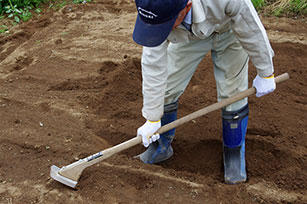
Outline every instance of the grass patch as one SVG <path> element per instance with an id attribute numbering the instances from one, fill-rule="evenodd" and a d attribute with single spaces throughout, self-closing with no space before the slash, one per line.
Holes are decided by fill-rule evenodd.
<path id="1" fill-rule="evenodd" d="M 10 19 L 16 23 L 24 22 L 29 20 L 33 15 L 41 13 L 42 11 L 41 5 L 45 5 L 43 6 L 49 5 L 49 10 L 50 8 L 54 9 L 58 9 L 68 4 L 77 4 L 89 2 L 92 0 L 0 0 L 0 19 L 1 19 L 5 18 Z"/>
<path id="2" fill-rule="evenodd" d="M 265 1 L 263 0 L 252 0 L 254 7 L 258 10 L 259 10 L 263 8 L 265 4 Z"/>
<path id="3" fill-rule="evenodd" d="M 26 21 L 30 19 L 32 15 L 32 10 L 34 10 L 34 12 L 40 12 L 40 10 L 38 10 L 39 5 L 48 1 L 46 0 L 0 0 L 0 15 L 3 17 L 1 18 L 6 17 L 10 19 L 13 19 L 16 23 L 20 23 L 22 21 Z"/>
<path id="4" fill-rule="evenodd" d="M 42 12 L 46 12 L 51 9 L 52 10 L 57 10 L 67 5 L 74 4 L 78 4 L 90 2 L 93 0 L 0 0 L 0 34 L 10 34 L 9 32 L 10 28 L 22 22 L 25 22 L 34 17 L 40 16 Z"/>
<path id="5" fill-rule="evenodd" d="M 252 0 L 253 3 L 256 9 L 260 12 L 266 15 L 273 15 L 279 17 L 283 16 L 288 17 L 306 17 L 307 15 L 307 0 Z"/>

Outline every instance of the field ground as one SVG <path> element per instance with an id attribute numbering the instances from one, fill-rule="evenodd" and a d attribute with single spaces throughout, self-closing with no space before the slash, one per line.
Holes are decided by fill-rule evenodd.
<path id="1" fill-rule="evenodd" d="M 303 19 L 262 18 L 275 52 L 274 62 L 276 75 L 288 72 L 291 80 L 278 85 L 275 92 L 261 98 L 249 97 L 250 117 L 247 133 L 246 149 L 247 165 L 249 179 L 246 183 L 235 185 L 223 185 L 221 125 L 220 111 L 216 111 L 179 127 L 173 144 L 175 153 L 171 159 L 158 165 L 146 165 L 132 157 L 145 150 L 141 145 L 127 150 L 85 170 L 80 179 L 77 190 L 73 190 L 49 178 L 50 165 L 54 164 L 60 167 L 134 137 L 137 129 L 144 121 L 141 115 L 142 100 L 140 59 L 141 47 L 133 42 L 131 36 L 136 15 L 135 7 L 132 0 L 101 0 L 95 3 L 67 6 L 58 11 L 48 13 L 14 28 L 9 35 L 1 35 L 0 43 L 0 203 L 6 204 L 19 203 L 155 203 L 247 203 L 307 203 L 307 88 L 307 21 Z M 180 117 L 216 102 L 216 91 L 210 54 L 201 63 L 186 92 L 182 97 L 179 106 Z M 250 64 L 250 84 L 255 74 L 255 68 Z"/>

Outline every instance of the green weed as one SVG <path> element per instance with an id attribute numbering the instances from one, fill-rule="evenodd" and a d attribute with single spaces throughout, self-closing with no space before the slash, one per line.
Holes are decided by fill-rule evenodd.
<path id="1" fill-rule="evenodd" d="M 264 0 L 252 0 L 254 7 L 258 10 L 262 8 L 264 6 L 265 2 Z"/>
<path id="2" fill-rule="evenodd" d="M 306 16 L 307 14 L 307 0 L 252 0 L 252 1 L 254 5 L 257 10 L 265 13 L 266 14 L 277 16 L 286 16 L 291 17 L 296 16 L 294 17 L 301 16 Z"/>
<path id="3" fill-rule="evenodd" d="M 4 32 L 8 31 L 8 26 L 4 25 L 1 25 L 0 28 L 0 33 L 6 33 Z"/>
<path id="4" fill-rule="evenodd" d="M 73 0 L 73 3 L 76 4 L 84 3 L 91 2 L 91 0 Z"/>
<path id="5" fill-rule="evenodd" d="M 32 15 L 31 10 L 36 8 L 42 3 L 46 2 L 48 0 L 0 0 L 0 14 L 1 16 L 5 16 L 14 20 L 14 22 L 18 23 L 21 21 L 26 21 L 30 19 Z"/>

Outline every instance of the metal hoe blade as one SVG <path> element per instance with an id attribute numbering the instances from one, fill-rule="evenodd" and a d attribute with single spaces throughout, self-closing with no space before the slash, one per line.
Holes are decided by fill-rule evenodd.
<path id="1" fill-rule="evenodd" d="M 75 188 L 77 184 L 77 181 L 72 180 L 63 176 L 59 174 L 60 168 L 54 165 L 52 165 L 51 168 L 50 172 L 50 176 L 55 180 L 59 182 L 72 188 Z"/>

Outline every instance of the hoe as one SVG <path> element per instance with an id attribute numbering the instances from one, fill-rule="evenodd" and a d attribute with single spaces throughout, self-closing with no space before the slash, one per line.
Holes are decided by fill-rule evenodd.
<path id="1" fill-rule="evenodd" d="M 61 168 L 54 165 L 51 166 L 50 176 L 55 180 L 59 182 L 72 188 L 76 188 L 79 179 L 84 169 L 97 163 L 115 154 L 132 147 L 142 142 L 142 138 L 140 136 L 136 136 L 136 137 L 110 148 L 104 150 L 80 160 L 77 161 Z M 161 127 L 155 134 L 160 134 L 192 120 L 204 115 L 208 113 L 222 108 L 233 103 L 251 95 L 256 93 L 256 89 L 253 87 L 234 96 L 206 107 L 194 112 L 168 124 Z M 288 73 L 285 73 L 275 78 L 275 82 L 279 83 L 289 79 Z"/>

